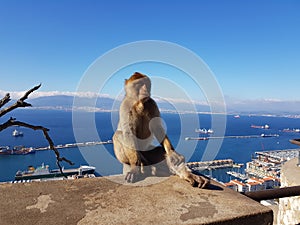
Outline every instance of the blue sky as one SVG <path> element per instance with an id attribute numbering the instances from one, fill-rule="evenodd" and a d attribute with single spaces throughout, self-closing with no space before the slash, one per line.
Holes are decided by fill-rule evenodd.
<path id="1" fill-rule="evenodd" d="M 100 56 L 117 46 L 136 41 L 147 40 L 161 40 L 175 43 L 189 49 L 201 57 L 213 72 L 225 96 L 231 99 L 259 99 L 300 100 L 299 88 L 300 80 L 300 2 L 296 0 L 268 1 L 255 0 L 251 1 L 211 1 L 191 0 L 183 1 L 171 0 L 160 1 L 72 0 L 23 0 L 0 0 L 0 90 L 11 91 L 20 91 L 27 89 L 40 82 L 44 85 L 40 91 L 64 91 L 74 92 L 87 68 Z M 164 74 L 168 79 L 177 81 L 186 89 L 190 89 L 192 97 L 200 94 L 184 78 L 180 78 L 165 69 Z M 106 88 L 107 94 L 114 95 L 122 88 L 123 81 L 132 71 L 124 68 L 124 72 L 119 74 L 113 88 Z M 161 67 L 148 68 L 138 65 L 131 70 L 139 70 L 150 75 L 159 76 Z M 175 94 L 170 89 L 170 97 Z"/>

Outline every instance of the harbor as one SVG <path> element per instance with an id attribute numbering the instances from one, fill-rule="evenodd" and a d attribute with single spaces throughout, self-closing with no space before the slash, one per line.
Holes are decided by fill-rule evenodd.
<path id="1" fill-rule="evenodd" d="M 280 179 L 280 171 L 282 164 L 289 160 L 294 158 L 299 157 L 299 149 L 285 149 L 283 150 L 259 151 L 255 152 L 255 155 L 252 159 L 252 161 L 246 163 L 246 170 L 245 170 L 247 174 L 260 178 L 267 176 L 274 177 L 272 178 Z"/>
<path id="2" fill-rule="evenodd" d="M 223 184 L 230 181 L 231 177 L 227 172 L 232 172 L 239 173 L 242 168 L 243 168 L 244 164 L 234 162 L 234 160 L 230 159 L 221 159 L 223 160 L 219 160 L 203 161 L 189 162 L 185 165 L 189 166 L 187 167 L 197 174 L 202 174 L 209 177 L 214 180 L 218 182 Z"/>
<path id="3" fill-rule="evenodd" d="M 235 178 L 224 184 L 226 186 L 234 190 L 242 192 L 262 190 L 278 188 L 280 187 L 280 173 L 282 165 L 286 162 L 294 158 L 300 158 L 300 149 L 284 149 L 282 150 L 260 151 L 255 152 L 255 156 L 253 156 L 251 161 L 246 163 L 245 173 L 243 174 L 232 171 L 226 172 Z"/>
<path id="4" fill-rule="evenodd" d="M 243 164 L 236 163 L 231 159 L 218 160 L 194 162 L 188 162 L 187 165 L 193 171 L 201 173 L 208 176 L 222 184 L 227 187 L 240 192 L 245 192 L 261 190 L 272 189 L 280 187 L 280 171 L 283 164 L 288 161 L 294 158 L 300 157 L 300 149 L 285 149 L 281 150 L 261 151 L 256 151 L 251 161 L 247 162 L 244 171 L 241 171 Z"/>

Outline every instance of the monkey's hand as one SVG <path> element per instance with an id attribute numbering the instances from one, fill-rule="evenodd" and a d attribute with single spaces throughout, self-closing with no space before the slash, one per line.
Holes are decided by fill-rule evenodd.
<path id="1" fill-rule="evenodd" d="M 189 175 L 187 180 L 190 182 L 193 187 L 205 188 L 206 187 L 210 184 L 210 180 L 205 177 L 191 173 L 189 174 L 191 175 Z"/>
<path id="2" fill-rule="evenodd" d="M 177 152 L 173 151 L 171 154 L 167 155 L 167 161 L 169 165 L 170 168 L 176 170 L 174 171 L 178 170 L 178 167 L 180 167 L 185 163 L 185 159 L 183 155 L 178 154 Z"/>
<path id="3" fill-rule="evenodd" d="M 206 178 L 192 173 L 192 172 L 185 164 L 184 156 L 183 156 L 178 153 L 174 151 L 172 153 L 166 156 L 167 162 L 170 169 L 170 170 L 181 178 L 186 180 L 194 187 L 204 188 L 207 187 L 210 182 L 210 180 Z"/>

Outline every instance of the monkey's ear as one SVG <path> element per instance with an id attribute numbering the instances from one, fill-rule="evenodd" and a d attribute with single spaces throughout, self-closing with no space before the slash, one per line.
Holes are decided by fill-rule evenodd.
<path id="1" fill-rule="evenodd" d="M 125 79 L 124 84 L 127 85 L 128 81 L 128 79 Z"/>

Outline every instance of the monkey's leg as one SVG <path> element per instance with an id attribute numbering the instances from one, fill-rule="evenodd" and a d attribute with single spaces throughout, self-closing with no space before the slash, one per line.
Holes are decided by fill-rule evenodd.
<path id="1" fill-rule="evenodd" d="M 153 147 L 149 149 L 151 150 L 140 151 L 140 157 L 144 167 L 144 170 L 148 172 L 150 176 L 150 174 L 156 176 L 169 176 L 172 174 L 167 164 L 166 159 L 166 153 L 163 147 L 161 146 L 151 146 Z"/>
<path id="2" fill-rule="evenodd" d="M 141 162 L 139 153 L 135 150 L 134 149 L 124 148 L 125 151 L 124 152 L 128 160 L 129 160 L 130 170 L 126 175 L 125 178 L 126 181 L 132 183 L 142 179 L 143 175 L 142 173 L 143 167 L 143 163 Z"/>
<path id="3" fill-rule="evenodd" d="M 136 150 L 129 148 L 128 148 L 122 144 L 122 132 L 120 131 L 116 131 L 113 137 L 114 151 L 117 158 L 121 163 L 125 164 L 130 165 L 130 170 L 125 176 L 125 180 L 128 182 L 134 182 L 140 179 L 141 175 L 141 167 L 143 166 L 141 162 L 139 154 Z"/>
<path id="4" fill-rule="evenodd" d="M 126 156 L 125 153 L 121 140 L 122 140 L 122 132 L 120 131 L 116 131 L 113 136 L 113 144 L 114 152 L 118 160 L 122 163 L 129 164 L 129 161 Z"/>

